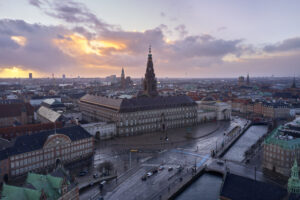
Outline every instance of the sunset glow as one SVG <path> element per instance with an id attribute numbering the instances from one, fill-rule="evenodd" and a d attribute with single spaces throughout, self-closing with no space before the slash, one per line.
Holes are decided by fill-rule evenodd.
<path id="1" fill-rule="evenodd" d="M 21 36 L 11 36 L 11 39 L 15 42 L 21 46 L 25 46 L 27 41 L 27 39 L 25 37 Z"/>
<path id="2" fill-rule="evenodd" d="M 27 78 L 29 73 L 34 73 L 34 75 L 39 76 L 41 76 L 41 74 L 32 70 L 25 70 L 20 67 L 14 66 L 10 67 L 6 67 L 0 70 L 0 78 Z"/>

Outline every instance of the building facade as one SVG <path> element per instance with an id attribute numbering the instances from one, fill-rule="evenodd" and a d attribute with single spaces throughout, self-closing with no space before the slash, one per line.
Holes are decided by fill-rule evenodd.
<path id="1" fill-rule="evenodd" d="M 224 102 L 218 102 L 212 97 L 207 96 L 209 97 L 205 97 L 200 101 L 196 101 L 197 105 L 197 114 L 198 114 L 197 118 L 197 122 L 200 123 L 213 120 L 230 120 L 231 118 L 231 106 L 228 104 Z"/>
<path id="2" fill-rule="evenodd" d="M 136 97 L 129 99 L 112 98 L 88 94 L 82 97 L 79 102 L 79 106 L 85 120 L 90 121 L 97 121 L 114 122 L 116 125 L 117 135 L 131 135 L 141 133 L 165 130 L 170 128 L 191 126 L 197 122 L 197 104 L 189 97 L 185 95 L 175 96 L 159 96 L 156 88 L 157 82 L 155 76 L 152 59 L 151 48 L 148 55 L 147 67 L 144 80 L 143 81 L 143 89 Z"/>
<path id="3" fill-rule="evenodd" d="M 71 127 L 37 133 L 30 135 L 24 135 L 17 138 L 13 146 L 0 151 L 0 162 L 7 163 L 8 167 L 5 172 L 5 174 L 2 173 L 1 182 L 5 176 L 14 177 L 25 174 L 31 171 L 41 171 L 54 168 L 57 164 L 67 164 L 79 160 L 91 157 L 93 153 L 94 145 L 92 136 L 80 126 Z"/>
<path id="4" fill-rule="evenodd" d="M 0 104 L 0 127 L 4 127 L 16 125 L 21 125 L 30 124 L 34 122 L 34 108 L 28 103 L 11 103 L 7 104 Z"/>
<path id="5" fill-rule="evenodd" d="M 106 139 L 110 139 L 116 136 L 116 124 L 114 123 L 99 122 L 95 123 L 91 123 L 79 125 L 82 127 L 92 135 L 96 138 L 99 139 L 103 140 Z"/>
<path id="6" fill-rule="evenodd" d="M 293 165 L 295 158 L 299 163 L 300 159 L 300 118 L 296 118 L 295 120 L 279 127 L 273 131 L 269 137 L 264 141 L 263 148 L 263 168 L 282 174 L 288 177 L 290 174 L 290 170 Z"/>

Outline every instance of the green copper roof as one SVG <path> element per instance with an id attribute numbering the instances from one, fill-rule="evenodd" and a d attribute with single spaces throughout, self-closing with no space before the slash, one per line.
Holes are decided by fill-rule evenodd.
<path id="1" fill-rule="evenodd" d="M 4 184 L 2 190 L 2 196 L 1 200 L 40 200 L 41 194 L 41 192 L 37 190 L 26 188 L 14 186 Z"/>
<path id="2" fill-rule="evenodd" d="M 291 150 L 292 149 L 300 148 L 300 138 L 294 138 L 290 140 L 286 140 L 277 138 L 278 134 L 279 136 L 279 130 L 284 126 L 279 126 L 279 127 L 272 131 L 272 133 L 265 139 L 264 144 L 268 144 L 271 145 L 271 144 L 280 146 L 282 148 Z"/>
<path id="3" fill-rule="evenodd" d="M 32 173 L 28 173 L 28 175 L 26 181 L 28 183 L 29 183 L 34 186 L 37 190 L 41 191 L 42 190 L 44 191 L 48 199 L 54 200 L 59 198 L 61 196 L 60 192 L 61 185 L 63 181 L 63 179 L 58 177 L 54 177 L 50 175 L 44 175 Z"/>
<path id="4" fill-rule="evenodd" d="M 288 190 L 291 194 L 292 193 L 300 194 L 300 186 L 299 173 L 298 175 L 299 171 L 299 170 L 296 159 L 295 158 L 294 164 L 291 171 L 291 176 L 288 181 Z"/>
<path id="5" fill-rule="evenodd" d="M 4 184 L 2 191 L 2 196 L 1 200 L 39 200 L 43 191 L 47 198 L 47 200 L 55 200 L 61 197 L 61 186 L 63 182 L 63 178 L 52 176 L 48 174 L 49 175 L 44 175 L 32 173 L 28 173 L 26 181 L 26 185 L 30 185 L 34 188 L 18 187 Z"/>

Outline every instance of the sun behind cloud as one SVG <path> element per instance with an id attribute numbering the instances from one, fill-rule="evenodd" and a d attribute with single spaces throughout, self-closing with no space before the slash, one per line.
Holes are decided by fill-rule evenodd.
<path id="1" fill-rule="evenodd" d="M 12 36 L 10 37 L 11 39 L 12 40 L 21 46 L 25 46 L 27 42 L 27 39 L 25 37 L 21 36 Z"/>
<path id="2" fill-rule="evenodd" d="M 10 66 L 12 67 L 7 67 L 0 69 L 0 78 L 27 78 L 29 74 L 29 73 L 33 73 L 34 77 L 41 77 L 42 75 L 41 73 L 36 71 L 27 69 L 23 69 L 22 67 L 18 66 Z"/>
<path id="3" fill-rule="evenodd" d="M 85 54 L 94 54 L 99 56 L 103 56 L 107 50 L 107 49 L 114 50 L 118 51 L 126 48 L 126 45 L 124 44 L 111 41 L 99 40 L 89 40 L 85 37 L 79 34 L 76 33 L 71 35 L 66 35 L 62 38 L 53 40 L 54 44 L 55 44 L 65 53 L 69 55 L 74 57 L 75 56 Z"/>

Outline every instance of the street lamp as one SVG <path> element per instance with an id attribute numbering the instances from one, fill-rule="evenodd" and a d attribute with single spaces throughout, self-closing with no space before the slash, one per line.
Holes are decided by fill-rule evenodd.
<path id="1" fill-rule="evenodd" d="M 131 152 L 137 152 L 139 151 L 135 149 L 131 149 L 129 153 L 130 165 L 130 170 L 131 168 L 132 163 L 131 165 L 132 162 L 131 159 L 132 161 L 131 156 Z"/>

